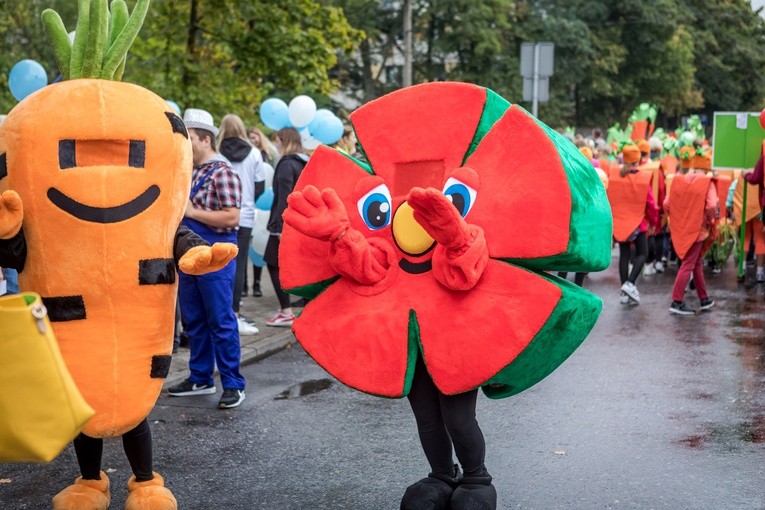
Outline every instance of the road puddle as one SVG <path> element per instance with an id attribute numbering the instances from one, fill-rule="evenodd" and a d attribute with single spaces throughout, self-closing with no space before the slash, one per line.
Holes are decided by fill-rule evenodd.
<path id="1" fill-rule="evenodd" d="M 330 379 L 320 379 L 318 380 L 310 380 L 295 385 L 285 390 L 274 398 L 274 400 L 292 399 L 320 392 L 330 388 L 333 383 Z"/>

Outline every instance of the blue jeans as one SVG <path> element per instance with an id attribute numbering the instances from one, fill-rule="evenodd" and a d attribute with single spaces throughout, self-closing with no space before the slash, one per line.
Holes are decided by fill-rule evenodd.
<path id="1" fill-rule="evenodd" d="M 245 380 L 239 369 L 241 351 L 237 320 L 232 307 L 233 287 L 237 262 L 233 259 L 227 266 L 218 271 L 199 276 L 192 276 L 179 272 L 179 300 L 186 333 L 189 340 L 190 355 L 189 366 L 191 373 L 189 380 L 198 384 L 214 384 L 213 374 L 216 363 L 219 371 L 223 389 L 245 389 Z M 223 234 L 215 232 L 198 223 L 184 220 L 186 225 L 209 242 L 236 242 L 236 233 Z"/>
<path id="2" fill-rule="evenodd" d="M 8 268 L 3 268 L 2 270 L 3 278 L 5 279 L 7 287 L 7 294 L 19 294 L 18 278 L 18 274 L 16 270 Z"/>

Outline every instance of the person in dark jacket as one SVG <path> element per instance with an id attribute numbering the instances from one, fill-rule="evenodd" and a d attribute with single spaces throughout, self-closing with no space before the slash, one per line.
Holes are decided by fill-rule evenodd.
<path id="1" fill-rule="evenodd" d="M 276 132 L 274 139 L 275 145 L 282 155 L 275 169 L 273 184 L 274 198 L 267 227 L 270 237 L 265 250 L 264 259 L 267 265 L 270 277 L 280 304 L 280 310 L 270 319 L 265 323 L 269 326 L 282 327 L 291 327 L 294 319 L 289 296 L 281 287 L 279 276 L 278 254 L 283 224 L 282 214 L 287 207 L 287 198 L 292 192 L 299 177 L 309 158 L 303 151 L 300 134 L 293 128 L 284 128 Z"/>

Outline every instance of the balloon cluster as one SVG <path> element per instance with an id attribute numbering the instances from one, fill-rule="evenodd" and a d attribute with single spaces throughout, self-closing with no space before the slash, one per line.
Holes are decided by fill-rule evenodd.
<path id="1" fill-rule="evenodd" d="M 337 142 L 342 137 L 344 128 L 342 121 L 330 111 L 326 109 L 318 109 L 313 99 L 305 95 L 299 95 L 292 99 L 288 105 L 280 99 L 274 98 L 266 99 L 260 106 L 259 113 L 261 120 L 269 129 L 278 130 L 287 127 L 293 127 L 299 131 L 304 140 L 312 138 L 318 142 L 329 145 Z"/>
<path id="2" fill-rule="evenodd" d="M 17 101 L 21 101 L 31 94 L 44 87 L 48 84 L 48 79 L 47 74 L 43 66 L 34 60 L 26 59 L 15 64 L 11 69 L 8 80 L 9 88 L 12 95 Z"/>

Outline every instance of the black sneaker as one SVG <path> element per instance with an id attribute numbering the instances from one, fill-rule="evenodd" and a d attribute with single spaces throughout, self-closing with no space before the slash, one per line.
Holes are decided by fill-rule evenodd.
<path id="1" fill-rule="evenodd" d="M 673 301 L 670 307 L 669 312 L 682 315 L 694 315 L 696 311 L 686 306 L 684 302 L 677 301 Z"/>
<path id="2" fill-rule="evenodd" d="M 700 301 L 700 310 L 707 310 L 713 307 L 715 303 L 711 298 L 707 298 Z"/>
<path id="3" fill-rule="evenodd" d="M 263 295 L 262 291 L 261 291 L 260 287 L 253 287 L 252 294 L 253 297 L 262 297 Z"/>
<path id="4" fill-rule="evenodd" d="M 234 408 L 240 405 L 244 401 L 245 397 L 245 393 L 243 390 L 235 389 L 224 389 L 223 393 L 219 402 L 218 408 L 225 409 Z"/>
<path id="5" fill-rule="evenodd" d="M 171 396 L 188 396 L 199 395 L 214 394 L 216 391 L 216 387 L 212 384 L 196 384 L 188 379 L 168 389 L 168 394 Z"/>

